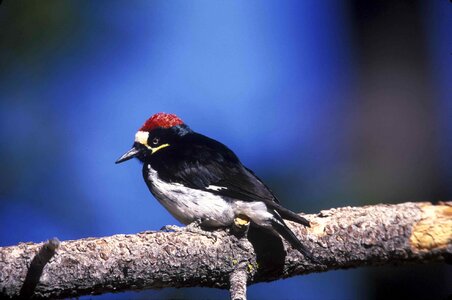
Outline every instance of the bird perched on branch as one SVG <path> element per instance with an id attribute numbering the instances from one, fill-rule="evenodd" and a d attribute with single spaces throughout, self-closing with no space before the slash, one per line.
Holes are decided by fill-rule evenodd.
<path id="1" fill-rule="evenodd" d="M 155 197 L 177 220 L 186 225 L 198 221 L 203 227 L 212 228 L 231 226 L 237 217 L 244 218 L 251 221 L 251 225 L 266 229 L 278 234 L 288 241 L 291 245 L 305 256 L 315 261 L 308 250 L 299 240 L 282 219 L 290 220 L 309 227 L 309 221 L 280 205 L 278 200 L 266 185 L 250 170 L 243 165 L 238 158 L 228 147 L 217 141 L 193 131 L 179 118 L 175 114 L 157 113 L 147 120 L 135 135 L 133 147 L 115 162 L 120 163 L 136 157 L 143 163 L 143 177 L 150 191 Z"/>

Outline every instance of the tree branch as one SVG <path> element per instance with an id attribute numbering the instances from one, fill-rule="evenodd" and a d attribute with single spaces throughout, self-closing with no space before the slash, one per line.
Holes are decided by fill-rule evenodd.
<path id="1" fill-rule="evenodd" d="M 245 299 L 246 283 L 250 284 L 305 274 L 342 268 L 399 263 L 417 263 L 451 261 L 452 253 L 452 202 L 435 205 L 428 203 L 407 203 L 395 205 L 380 205 L 361 207 L 347 207 L 323 211 L 316 215 L 306 215 L 313 225 L 309 228 L 289 222 L 291 227 L 300 239 L 324 265 L 314 264 L 277 237 L 250 227 L 247 237 L 230 234 L 222 229 L 206 235 L 187 231 L 171 232 L 148 232 L 99 238 L 89 238 L 58 243 L 56 239 L 44 244 L 23 243 L 9 247 L 0 247 L 0 298 L 32 296 L 38 298 L 51 298 L 74 297 L 83 295 L 153 288 L 198 286 L 222 288 L 229 288 L 233 299 Z"/>
<path id="2" fill-rule="evenodd" d="M 245 300 L 246 298 L 246 292 L 248 275 L 246 269 L 246 265 L 247 264 L 243 263 L 241 265 L 237 267 L 234 271 L 232 271 L 229 278 L 230 286 L 229 290 L 231 295 L 231 300 Z"/>

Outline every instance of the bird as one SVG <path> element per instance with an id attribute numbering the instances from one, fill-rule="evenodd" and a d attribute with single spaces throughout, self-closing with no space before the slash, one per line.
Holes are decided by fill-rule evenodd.
<path id="1" fill-rule="evenodd" d="M 230 227 L 238 216 L 249 220 L 253 227 L 262 228 L 282 237 L 294 248 L 307 258 L 316 261 L 312 254 L 287 225 L 284 219 L 310 227 L 310 222 L 305 218 L 282 206 L 274 194 L 254 172 L 244 166 L 235 153 L 222 143 L 194 131 L 176 115 L 162 112 L 152 115 L 136 132 L 134 142 L 131 149 L 117 159 L 116 164 L 135 158 L 143 163 L 142 173 L 145 182 L 150 191 L 160 204 L 164 206 L 174 218 L 183 224 L 188 225 L 196 222 L 206 228 L 213 228 Z"/>

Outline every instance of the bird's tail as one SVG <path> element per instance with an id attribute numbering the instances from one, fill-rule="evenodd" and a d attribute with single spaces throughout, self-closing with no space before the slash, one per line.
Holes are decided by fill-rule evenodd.
<path id="1" fill-rule="evenodd" d="M 307 227 L 310 227 L 310 223 L 306 218 L 302 217 L 288 209 L 282 206 L 275 202 L 270 202 L 272 203 L 266 203 L 267 205 L 276 211 L 277 211 L 280 216 L 285 219 L 288 220 L 301 224 Z"/>
<path id="2" fill-rule="evenodd" d="M 302 255 L 310 259 L 312 262 L 319 263 L 319 261 L 313 257 L 312 253 L 307 249 L 305 245 L 302 244 L 292 231 L 285 223 L 282 219 L 277 216 L 271 220 L 272 224 L 272 228 L 287 241 L 291 244 L 293 248 L 297 249 Z"/>

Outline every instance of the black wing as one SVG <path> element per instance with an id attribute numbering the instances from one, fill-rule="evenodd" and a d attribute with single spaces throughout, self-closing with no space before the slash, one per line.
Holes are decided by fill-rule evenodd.
<path id="1" fill-rule="evenodd" d="M 159 176 L 164 180 L 176 182 L 192 188 L 214 192 L 220 195 L 242 200 L 245 201 L 262 201 L 279 202 L 267 186 L 248 169 L 243 166 L 235 154 L 228 148 L 224 145 L 214 140 L 196 133 L 192 133 L 181 142 L 173 147 L 169 147 L 167 151 L 161 151 L 161 157 L 157 157 L 158 151 L 151 164 L 159 172 Z"/>
<path id="2" fill-rule="evenodd" d="M 199 134 L 191 133 L 185 140 L 168 151 L 161 151 L 161 155 L 173 156 L 172 157 L 160 158 L 155 154 L 155 161 L 152 162 L 152 166 L 158 170 L 159 175 L 162 179 L 179 183 L 189 187 L 210 192 L 222 196 L 244 201 L 262 201 L 270 208 L 272 208 L 279 212 L 283 218 L 308 226 L 310 222 L 299 216 L 293 212 L 279 205 L 279 202 L 270 189 L 250 170 L 243 166 L 235 154 L 228 148 L 224 145 L 214 140 Z"/>

